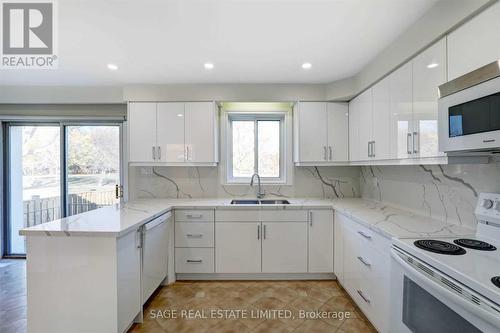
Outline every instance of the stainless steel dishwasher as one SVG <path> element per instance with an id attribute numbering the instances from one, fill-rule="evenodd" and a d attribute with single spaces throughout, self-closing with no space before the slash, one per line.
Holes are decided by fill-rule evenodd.
<path id="1" fill-rule="evenodd" d="M 164 214 L 147 223 L 143 227 L 143 249 L 142 256 L 143 260 L 142 279 L 142 299 L 144 304 L 167 276 L 168 270 L 168 258 L 169 226 L 172 222 L 172 216 L 170 212 Z"/>

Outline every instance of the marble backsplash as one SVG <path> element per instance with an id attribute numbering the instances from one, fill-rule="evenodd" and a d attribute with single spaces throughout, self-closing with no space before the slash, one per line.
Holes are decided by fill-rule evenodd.
<path id="1" fill-rule="evenodd" d="M 248 185 L 222 185 L 218 167 L 153 167 L 129 167 L 129 199 L 148 198 L 152 197 L 159 198 L 185 198 L 244 197 L 255 198 L 256 188 L 252 188 Z M 300 198 L 304 197 L 319 198 L 360 197 L 359 181 L 360 167 L 294 167 L 293 185 L 272 186 L 268 185 L 262 186 L 268 197 L 291 197 Z"/>
<path id="2" fill-rule="evenodd" d="M 462 226 L 475 228 L 477 223 L 474 214 L 478 193 L 483 192 L 500 192 L 500 164 L 496 163 L 488 164 L 441 165 L 395 166 L 381 166 L 361 167 L 360 179 L 361 197 L 380 201 L 424 215 Z"/>

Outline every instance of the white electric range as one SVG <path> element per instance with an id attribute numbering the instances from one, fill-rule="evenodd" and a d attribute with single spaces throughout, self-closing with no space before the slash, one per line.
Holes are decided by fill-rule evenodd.
<path id="1" fill-rule="evenodd" d="M 468 333 L 483 332 L 500 332 L 500 194 L 481 193 L 476 207 L 475 214 L 479 223 L 476 234 L 470 237 L 426 239 L 394 239 L 391 251 L 392 260 L 391 275 L 393 289 L 391 296 L 392 315 L 391 320 L 391 332 L 433 333 L 460 332 Z"/>

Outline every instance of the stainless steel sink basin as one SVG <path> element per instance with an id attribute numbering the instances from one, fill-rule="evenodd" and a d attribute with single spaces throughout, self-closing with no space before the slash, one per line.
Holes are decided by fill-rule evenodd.
<path id="1" fill-rule="evenodd" d="M 248 205 L 252 205 L 259 204 L 259 200 L 252 200 L 242 199 L 240 200 L 232 200 L 231 203 L 233 205 L 243 205 L 247 204 Z"/>
<path id="2" fill-rule="evenodd" d="M 286 205 L 291 203 L 287 200 L 260 200 L 260 203 L 264 205 Z"/>
<path id="3" fill-rule="evenodd" d="M 243 199 L 236 199 L 231 201 L 231 205 L 256 205 L 260 204 L 265 205 L 286 205 L 291 203 L 287 200 L 263 200 Z"/>

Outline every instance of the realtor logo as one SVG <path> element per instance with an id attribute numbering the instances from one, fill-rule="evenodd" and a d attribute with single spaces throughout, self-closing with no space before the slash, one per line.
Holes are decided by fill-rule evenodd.
<path id="1" fill-rule="evenodd" d="M 57 57 L 55 54 L 55 30 L 55 5 L 54 1 L 48 0 L 42 1 L 32 0 L 28 3 L 14 0 L 1 0 L 1 6 L 2 28 L 1 34 L 2 38 L 2 55 L 1 68 L 6 69 L 11 68 L 40 69 L 57 68 Z"/>

